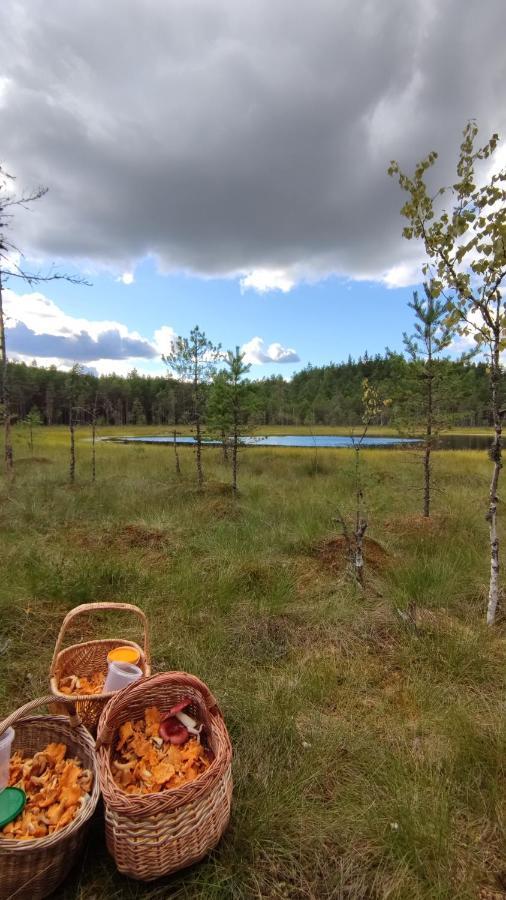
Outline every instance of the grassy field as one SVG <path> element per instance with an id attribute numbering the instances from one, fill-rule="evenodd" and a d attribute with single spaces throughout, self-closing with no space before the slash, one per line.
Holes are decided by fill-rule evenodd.
<path id="1" fill-rule="evenodd" d="M 85 857 L 58 896 L 67 900 L 155 898 L 341 900 L 506 897 L 504 675 L 506 658 L 505 625 L 487 631 L 484 620 L 488 571 L 485 509 L 490 465 L 484 452 L 439 452 L 435 461 L 437 484 L 434 517 L 428 524 L 420 519 L 419 462 L 414 450 L 364 451 L 370 524 L 366 591 L 360 594 L 347 574 L 333 518 L 350 507 L 353 458 L 349 451 L 248 449 L 241 454 L 238 501 L 223 484 L 229 479 L 218 449 L 206 448 L 203 456 L 207 481 L 204 493 L 195 491 L 193 449 L 181 447 L 182 479 L 176 478 L 171 447 L 102 444 L 98 447 L 97 484 L 90 483 L 90 446 L 85 432 L 78 432 L 77 484 L 67 485 L 67 435 L 63 429 L 38 429 L 34 460 L 29 459 L 25 435 L 16 435 L 17 466 L 14 482 L 0 484 L 2 675 L 0 701 L 2 713 L 46 691 L 49 662 L 63 614 L 78 603 L 105 599 L 138 603 L 152 617 L 154 668 L 190 670 L 207 682 L 220 701 L 234 743 L 234 802 L 231 826 L 217 851 L 206 862 L 159 884 L 141 885 L 119 876 L 105 850 L 100 826 L 96 825 Z M 406 625 L 395 610 L 417 603 L 417 630 Z M 107 429 L 107 433 L 140 433 L 146 429 Z"/>

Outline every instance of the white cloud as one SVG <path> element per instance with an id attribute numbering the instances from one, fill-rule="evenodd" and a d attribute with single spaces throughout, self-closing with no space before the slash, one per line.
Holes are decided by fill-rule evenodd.
<path id="1" fill-rule="evenodd" d="M 289 293 L 295 285 L 295 280 L 290 277 L 287 272 L 281 269 L 255 269 L 244 276 L 240 278 L 240 284 L 241 292 L 251 289 L 260 293 L 265 293 L 275 291 L 280 291 L 283 293 Z"/>
<path id="2" fill-rule="evenodd" d="M 177 338 L 177 335 L 174 329 L 169 326 L 165 325 L 155 331 L 154 336 L 154 343 L 160 355 L 165 355 L 170 353 L 174 343 Z"/>
<path id="3" fill-rule="evenodd" d="M 125 285 L 131 285 L 134 281 L 135 280 L 134 275 L 132 272 L 127 271 L 117 278 L 117 281 L 121 282 Z"/>
<path id="4" fill-rule="evenodd" d="M 264 340 L 260 336 L 256 336 L 242 346 L 241 351 L 244 355 L 245 364 L 260 365 L 270 363 L 281 363 L 298 362 L 300 358 L 296 351 L 291 348 L 285 348 L 278 342 L 273 342 L 266 349 Z"/>
<path id="5" fill-rule="evenodd" d="M 422 260 L 420 263 L 403 263 L 391 267 L 382 275 L 381 280 L 386 287 L 391 288 L 400 288 L 412 286 L 420 283 L 423 277 L 421 271 Z"/>
<path id="6" fill-rule="evenodd" d="M 155 360 L 162 352 L 157 343 L 158 337 L 150 341 L 135 331 L 131 331 L 123 323 L 105 320 L 91 320 L 68 315 L 52 300 L 39 292 L 18 295 L 7 288 L 4 292 L 4 307 L 6 323 L 7 352 L 12 359 L 16 357 L 28 362 L 34 359 L 46 365 L 54 364 L 66 368 L 74 362 L 91 363 L 100 371 L 128 372 L 138 360 Z M 167 335 L 174 332 L 167 325 L 157 332 L 167 340 Z"/>

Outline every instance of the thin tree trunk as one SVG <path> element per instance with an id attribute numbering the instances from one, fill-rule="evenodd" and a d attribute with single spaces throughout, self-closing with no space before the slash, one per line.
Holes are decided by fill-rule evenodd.
<path id="1" fill-rule="evenodd" d="M 492 625 L 495 621 L 499 600 L 499 575 L 500 571 L 499 556 L 499 539 L 497 525 L 498 488 L 500 473 L 502 466 L 502 418 L 499 404 L 500 356 L 500 327 L 497 325 L 492 352 L 491 367 L 491 389 L 492 411 L 495 435 L 490 454 L 494 465 L 489 493 L 489 507 L 486 518 L 489 524 L 490 546 L 490 575 L 487 614 L 487 624 Z"/>
<path id="2" fill-rule="evenodd" d="M 92 482 L 96 482 L 96 422 L 93 418 L 92 427 Z"/>
<path id="3" fill-rule="evenodd" d="M 179 477 L 181 474 L 181 470 L 180 463 L 177 446 L 177 432 L 175 429 L 173 432 L 173 443 L 175 458 L 175 462 L 176 472 Z"/>
<path id="4" fill-rule="evenodd" d="M 73 407 L 71 402 L 69 409 L 69 419 L 70 441 L 70 452 L 69 475 L 70 482 L 72 485 L 75 481 L 75 433 L 73 417 Z"/>
<path id="5" fill-rule="evenodd" d="M 201 427 L 200 422 L 200 413 L 198 410 L 195 417 L 196 433 L 196 457 L 197 477 L 198 487 L 200 491 L 203 488 L 204 478 L 202 466 L 201 452 L 202 448 Z"/>
<path id="6" fill-rule="evenodd" d="M 424 484 L 423 517 L 430 517 L 431 493 L 431 458 L 433 434 L 433 377 L 431 365 L 432 360 L 429 356 L 428 363 L 430 368 L 427 375 L 428 382 L 427 389 L 427 411 L 426 430 L 425 449 L 423 462 L 424 470 Z"/>
<path id="7" fill-rule="evenodd" d="M 223 428 L 221 432 L 222 454 L 222 460 L 225 465 L 228 461 L 228 456 L 227 437 Z"/>
<path id="8" fill-rule="evenodd" d="M 12 474 L 13 466 L 13 453 L 11 427 L 11 416 L 9 403 L 8 380 L 8 375 L 6 349 L 5 326 L 3 304 L 3 295 L 1 274 L 0 270 L 0 353 L 1 357 L 0 364 L 0 405 L 2 406 L 4 418 L 4 457 L 7 474 Z"/>
<path id="9" fill-rule="evenodd" d="M 363 587 L 364 579 L 363 539 L 367 528 L 367 523 L 362 516 L 362 501 L 363 495 L 360 477 L 360 447 L 355 449 L 355 475 L 356 497 L 356 516 L 354 536 L 354 565 L 355 575 L 360 586 Z"/>
<path id="10" fill-rule="evenodd" d="M 96 411 L 94 406 L 93 412 L 92 425 L 92 482 L 96 482 Z"/>
<path id="11" fill-rule="evenodd" d="M 238 467 L 238 436 L 237 429 L 234 425 L 233 443 L 232 448 L 232 489 L 234 494 L 236 495 L 238 491 L 237 481 Z"/>

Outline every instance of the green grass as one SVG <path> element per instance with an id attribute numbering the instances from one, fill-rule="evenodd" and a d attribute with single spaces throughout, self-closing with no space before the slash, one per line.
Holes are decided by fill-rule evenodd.
<path id="1" fill-rule="evenodd" d="M 47 671 L 63 614 L 77 603 L 105 599 L 137 602 L 152 618 L 155 669 L 185 669 L 199 675 L 219 698 L 234 744 L 234 801 L 231 825 L 217 851 L 199 866 L 149 886 L 119 876 L 104 848 L 100 824 L 95 825 L 86 855 L 58 895 L 66 900 L 194 898 L 304 900 L 380 898 L 391 900 L 476 899 L 482 886 L 499 891 L 506 883 L 504 856 L 506 724 L 504 714 L 505 628 L 487 629 L 483 623 L 488 571 L 485 508 L 489 470 L 486 452 L 440 452 L 435 458 L 437 486 L 433 521 L 420 521 L 420 466 L 415 452 L 364 450 L 371 537 L 387 551 L 381 566 L 369 569 L 365 594 L 361 594 L 343 571 L 334 571 L 318 556 L 317 547 L 334 534 L 336 509 L 349 510 L 352 490 L 352 454 L 348 451 L 318 450 L 317 469 L 313 450 L 255 448 L 240 455 L 240 496 L 236 502 L 222 485 L 229 479 L 217 449 L 206 448 L 203 460 L 208 481 L 202 495 L 195 490 L 193 450 L 180 447 L 183 477 L 176 479 L 171 447 L 99 444 L 97 484 L 90 483 L 90 449 L 87 432 L 78 431 L 77 484 L 67 484 L 67 434 L 57 428 L 36 431 L 35 461 L 29 460 L 25 437 L 17 433 L 15 481 L 0 484 L 0 604 L 2 663 L 0 706 L 4 713 L 47 690 Z M 417 632 L 406 626 L 395 610 L 417 603 Z M 103 434 L 146 433 L 149 428 L 106 429 Z M 119 630 L 107 617 L 103 630 Z M 124 637 L 136 633 L 125 623 Z"/>

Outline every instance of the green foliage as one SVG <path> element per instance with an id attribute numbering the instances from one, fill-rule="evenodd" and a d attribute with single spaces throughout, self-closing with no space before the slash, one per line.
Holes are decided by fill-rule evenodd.
<path id="1" fill-rule="evenodd" d="M 382 409 L 378 421 L 383 425 L 396 425 L 399 406 L 407 388 L 417 376 L 417 364 L 399 354 L 388 351 L 383 355 L 369 356 L 365 354 L 358 359 L 320 367 L 309 366 L 286 381 L 278 376 L 257 380 L 243 379 L 249 390 L 245 402 L 250 425 L 265 428 L 274 425 L 305 425 L 309 426 L 358 425 L 362 419 L 362 381 L 368 377 L 393 404 Z M 78 424 L 87 424 L 95 398 L 98 394 L 97 418 L 105 426 L 132 424 L 132 408 L 141 405 L 146 424 L 164 426 L 189 422 L 192 416 L 192 383 L 161 376 L 143 376 L 134 370 L 126 377 L 108 375 L 97 377 L 87 373 L 80 374 L 75 419 Z M 40 408 L 45 424 L 65 424 L 68 416 L 67 375 L 53 367 L 29 366 L 22 363 L 9 363 L 9 383 L 11 387 L 11 408 L 17 419 L 22 420 L 33 405 Z M 442 415 L 451 425 L 489 425 L 488 377 L 486 364 L 463 359 L 456 361 L 441 359 L 434 364 L 444 381 L 451 385 L 442 401 Z M 203 384 L 203 420 L 209 416 L 207 404 L 213 384 Z"/>
<path id="2" fill-rule="evenodd" d="M 203 386 L 210 382 L 220 355 L 220 345 L 214 345 L 196 325 L 190 333 L 189 338 L 178 336 L 169 354 L 162 357 L 169 369 L 173 371 L 178 379 L 184 382 L 189 382 L 192 386 L 194 403 L 202 404 L 204 394 Z"/>
<path id="3" fill-rule="evenodd" d="M 446 299 L 449 323 L 466 335 L 471 334 L 479 346 L 492 347 L 497 329 L 501 332 L 500 349 L 506 346 L 504 329 L 506 322 L 500 287 L 506 275 L 506 169 L 497 171 L 485 179 L 482 171 L 476 172 L 477 165 L 492 158 L 499 144 L 499 137 L 495 133 L 483 147 L 474 147 L 479 128 L 471 120 L 464 129 L 457 167 L 457 180 L 453 185 L 440 187 L 436 192 L 428 189 L 427 174 L 437 160 L 437 152 L 431 152 L 418 163 L 412 176 L 405 174 L 396 161 L 392 161 L 388 171 L 391 176 L 397 176 L 400 186 L 409 196 L 400 212 L 409 222 L 403 231 L 405 239 L 422 241 L 427 257 L 422 273 L 428 278 L 431 295 L 436 299 L 442 295 Z"/>

